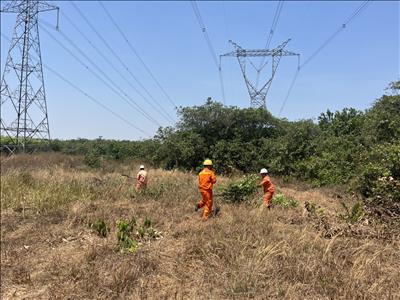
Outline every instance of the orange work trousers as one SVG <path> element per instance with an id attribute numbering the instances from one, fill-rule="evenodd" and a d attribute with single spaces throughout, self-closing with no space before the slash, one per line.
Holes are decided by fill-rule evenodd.
<path id="1" fill-rule="evenodd" d="M 202 196 L 202 200 L 198 203 L 198 208 L 200 208 L 204 207 L 202 218 L 203 220 L 207 220 L 211 211 L 212 211 L 213 203 L 213 197 L 212 190 L 208 190 L 200 189 L 200 192 Z"/>
<path id="2" fill-rule="evenodd" d="M 263 198 L 264 204 L 268 206 L 270 205 L 270 202 L 274 194 L 274 192 L 268 191 L 264 194 Z"/>

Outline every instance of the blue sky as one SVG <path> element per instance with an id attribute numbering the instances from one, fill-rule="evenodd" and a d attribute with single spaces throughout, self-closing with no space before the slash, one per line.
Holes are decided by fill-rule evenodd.
<path id="1" fill-rule="evenodd" d="M 399 2 L 376 1 L 371 3 L 336 38 L 302 69 L 281 116 L 293 120 L 318 117 L 321 112 L 351 107 L 362 110 L 367 108 L 383 93 L 389 82 L 400 78 L 399 53 Z M 218 73 L 194 14 L 190 2 L 153 2 L 109 1 L 104 4 L 163 87 L 178 106 L 201 105 L 208 96 L 222 102 Z M 116 83 L 162 126 L 172 125 L 152 108 L 161 106 L 177 120 L 175 110 L 118 33 L 97 1 L 79 1 L 75 3 L 133 73 L 160 104 L 149 105 L 132 89 L 132 85 L 144 92 L 102 43 L 69 2 L 58 1 L 60 8 L 113 64 L 125 77 L 125 81 L 99 56 L 64 17 L 60 14 L 60 30 L 72 40 Z M 147 137 L 92 102 L 49 71 L 44 69 L 51 137 L 64 139 L 82 137 L 91 138 L 136 139 Z M 285 1 L 271 44 L 272 48 L 291 37 L 287 49 L 301 54 L 302 61 L 306 60 L 354 11 L 362 3 L 357 1 L 307 2 Z M 229 38 L 245 48 L 263 48 L 266 42 L 277 2 L 205 2 L 197 1 L 198 6 L 214 48 L 218 55 L 232 51 Z M 129 106 L 74 59 L 45 32 L 41 29 L 40 34 L 43 62 L 70 80 L 106 106 L 151 134 L 155 133 L 158 127 Z M 237 61 L 233 58 L 225 58 L 222 67 L 227 105 L 249 107 L 249 97 Z M 288 57 L 282 59 L 267 99 L 267 108 L 277 117 L 296 70 L 297 58 Z M 10 38 L 16 15 L 12 14 L 1 14 L 1 32 Z M 1 37 L 1 72 L 3 73 L 9 42 Z M 40 20 L 54 24 L 56 19 L 53 12 L 41 13 Z M 78 52 L 69 45 L 60 33 L 47 29 L 78 56 Z"/>

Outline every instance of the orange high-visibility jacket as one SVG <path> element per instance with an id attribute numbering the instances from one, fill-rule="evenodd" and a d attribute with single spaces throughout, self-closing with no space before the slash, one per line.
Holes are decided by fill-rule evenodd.
<path id="1" fill-rule="evenodd" d="M 275 188 L 271 181 L 270 177 L 268 175 L 264 177 L 260 185 L 263 186 L 264 192 L 264 193 L 269 192 L 273 192 L 271 193 L 275 192 Z"/>
<path id="2" fill-rule="evenodd" d="M 199 173 L 199 189 L 206 190 L 212 190 L 213 186 L 216 182 L 216 178 L 215 174 L 212 170 L 205 168 Z"/>

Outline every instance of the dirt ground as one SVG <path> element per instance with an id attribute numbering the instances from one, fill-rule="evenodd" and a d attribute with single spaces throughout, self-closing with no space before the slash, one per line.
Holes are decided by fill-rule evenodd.
<path id="1" fill-rule="evenodd" d="M 298 201 L 299 205 L 294 208 L 285 208 L 275 205 L 271 210 L 252 204 L 231 204 L 215 198 L 222 210 L 218 217 L 202 222 L 199 214 L 194 212 L 194 205 L 199 199 L 195 175 L 176 171 L 150 170 L 150 185 L 146 193 L 138 194 L 134 191 L 133 182 L 120 174 L 134 174 L 135 164 L 115 164 L 99 170 L 92 170 L 84 166 L 81 158 L 55 155 L 18 156 L 10 160 L 2 160 L 1 195 L 1 299 L 273 299 L 400 299 L 400 240 L 398 228 L 391 228 L 367 217 L 354 224 L 348 224 L 338 216 L 343 213 L 341 201 L 351 206 L 356 200 L 338 190 L 328 189 L 298 188 L 293 184 L 286 184 L 277 180 L 279 192 Z M 135 252 L 123 251 L 117 241 L 116 221 L 134 217 L 140 224 L 148 217 L 160 236 L 140 244 Z M 100 218 L 111 229 L 106 237 L 101 237 L 88 225 Z M 304 208 L 305 202 L 314 203 L 317 210 L 311 212 Z M 224 185 L 232 179 L 219 178 L 218 185 Z"/>

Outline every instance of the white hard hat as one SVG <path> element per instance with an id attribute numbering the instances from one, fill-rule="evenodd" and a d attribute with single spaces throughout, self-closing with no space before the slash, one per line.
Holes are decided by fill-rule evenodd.
<path id="1" fill-rule="evenodd" d="M 263 168 L 260 170 L 260 174 L 267 174 L 268 172 L 269 171 L 265 168 Z"/>
<path id="2" fill-rule="evenodd" d="M 140 169 L 145 169 L 145 166 L 144 165 L 140 165 Z"/>

